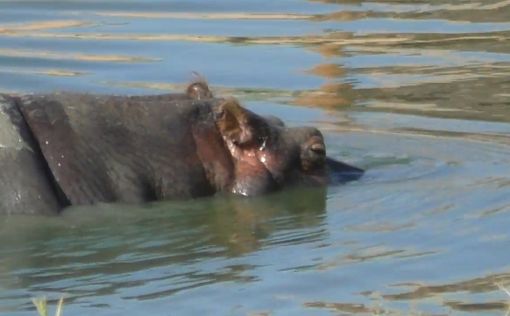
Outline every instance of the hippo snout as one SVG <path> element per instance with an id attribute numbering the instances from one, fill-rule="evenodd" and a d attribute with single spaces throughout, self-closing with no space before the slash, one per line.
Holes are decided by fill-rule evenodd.
<path id="1" fill-rule="evenodd" d="M 338 176 L 347 173 L 349 179 L 359 178 L 362 173 L 361 169 L 352 167 L 327 157 L 327 151 L 323 136 L 319 130 L 313 127 L 286 127 L 282 121 L 273 117 L 262 117 L 242 107 L 237 100 L 231 98 L 222 101 L 217 107 L 215 114 L 219 131 L 232 158 L 234 169 L 234 179 L 230 191 L 236 194 L 247 196 L 255 195 L 276 190 L 290 184 L 310 184 L 325 185 L 329 183 L 339 183 Z"/>

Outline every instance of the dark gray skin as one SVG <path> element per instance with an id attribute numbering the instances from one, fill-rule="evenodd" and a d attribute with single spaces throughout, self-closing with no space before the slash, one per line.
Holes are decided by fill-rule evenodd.
<path id="1" fill-rule="evenodd" d="M 0 101 L 0 162 L 3 171 L 0 175 L 0 213 L 56 214 L 66 206 L 111 202 L 136 203 L 159 200 L 195 198 L 225 192 L 248 196 L 271 192 L 292 183 L 326 184 L 336 179 L 332 174 L 343 175 L 343 180 L 352 180 L 361 176 L 362 170 L 327 158 L 323 137 L 317 129 L 308 127 L 288 128 L 278 119 L 261 117 L 245 109 L 234 99 L 213 98 L 205 82 L 195 82 L 188 87 L 186 94 L 171 94 L 156 96 L 100 96 L 88 94 L 62 93 L 16 97 L 4 96 Z"/>
<path id="2" fill-rule="evenodd" d="M 33 214 L 53 214 L 62 207 L 55 193 L 51 179 L 47 175 L 46 165 L 39 152 L 37 143 L 32 139 L 30 131 L 13 99 L 0 96 L 0 210 L 0 214 L 14 214 L 18 213 Z"/>

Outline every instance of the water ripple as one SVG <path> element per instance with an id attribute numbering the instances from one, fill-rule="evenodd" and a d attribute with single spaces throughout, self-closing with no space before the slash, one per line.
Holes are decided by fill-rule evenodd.
<path id="1" fill-rule="evenodd" d="M 368 169 L 363 179 L 343 186 L 317 189 L 295 188 L 261 198 L 239 199 L 225 197 L 139 206 L 107 205 L 71 209 L 58 218 L 0 218 L 0 315 L 34 315 L 30 297 L 47 295 L 53 305 L 62 294 L 66 297 L 66 313 L 75 315 L 148 314 L 179 314 L 371 314 L 430 315 L 463 313 L 503 315 L 508 298 L 500 286 L 508 286 L 508 234 L 510 142 L 510 22 L 510 1 L 355 0 L 275 1 L 263 4 L 256 0 L 180 1 L 0 1 L 0 91 L 10 93 L 64 90 L 124 94 L 182 92 L 193 70 L 205 75 L 218 96 L 234 95 L 255 112 L 283 117 L 289 125 L 316 125 L 324 132 L 328 145 L 328 155 Z"/>

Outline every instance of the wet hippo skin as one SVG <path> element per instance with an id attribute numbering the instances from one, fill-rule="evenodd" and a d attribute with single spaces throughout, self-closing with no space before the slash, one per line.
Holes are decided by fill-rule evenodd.
<path id="1" fill-rule="evenodd" d="M 24 213 L 29 214 L 52 214 L 62 207 L 58 200 L 45 163 L 38 151 L 38 146 L 32 138 L 29 130 L 13 99 L 6 97 L 0 96 L 0 164 L 1 168 L 0 177 L 0 214 Z"/>
<path id="2" fill-rule="evenodd" d="M 66 206 L 111 202 L 135 203 L 158 200 L 195 198 L 225 192 L 248 196 L 271 192 L 292 183 L 327 184 L 332 178 L 332 172 L 354 178 L 361 176 L 361 170 L 327 158 L 323 138 L 318 130 L 310 127 L 288 128 L 278 119 L 261 117 L 245 109 L 234 99 L 213 98 L 205 82 L 190 84 L 185 94 L 172 94 L 153 96 L 111 96 L 71 93 L 59 93 L 16 97 L 4 96 L 2 100 L 2 120 L 6 122 L 0 131 L 0 141 L 11 145 L 0 148 L 0 160 L 3 166 L 8 165 L 13 174 L 3 173 L 0 177 L 0 188 L 3 199 L 0 203 L 0 213 L 21 213 L 40 214 L 57 213 Z M 20 138 L 23 146 L 15 146 Z"/>

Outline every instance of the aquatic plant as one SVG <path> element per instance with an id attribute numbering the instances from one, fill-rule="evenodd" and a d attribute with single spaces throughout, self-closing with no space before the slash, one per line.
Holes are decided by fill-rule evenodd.
<path id="1" fill-rule="evenodd" d="M 510 290 L 506 288 L 506 287 L 499 283 L 495 283 L 496 286 L 502 291 L 510 297 Z M 510 303 L 509 301 L 508 306 L 509 304 L 508 309 L 506 312 L 505 316 L 510 316 Z"/>
<path id="2" fill-rule="evenodd" d="M 48 308 L 47 301 L 46 297 L 41 297 L 39 298 L 34 298 L 32 299 L 32 303 L 34 304 L 37 309 L 39 316 L 48 316 Z M 64 299 L 65 298 L 61 297 L 58 302 L 55 313 L 55 316 L 62 316 L 63 312 L 63 307 Z"/>

